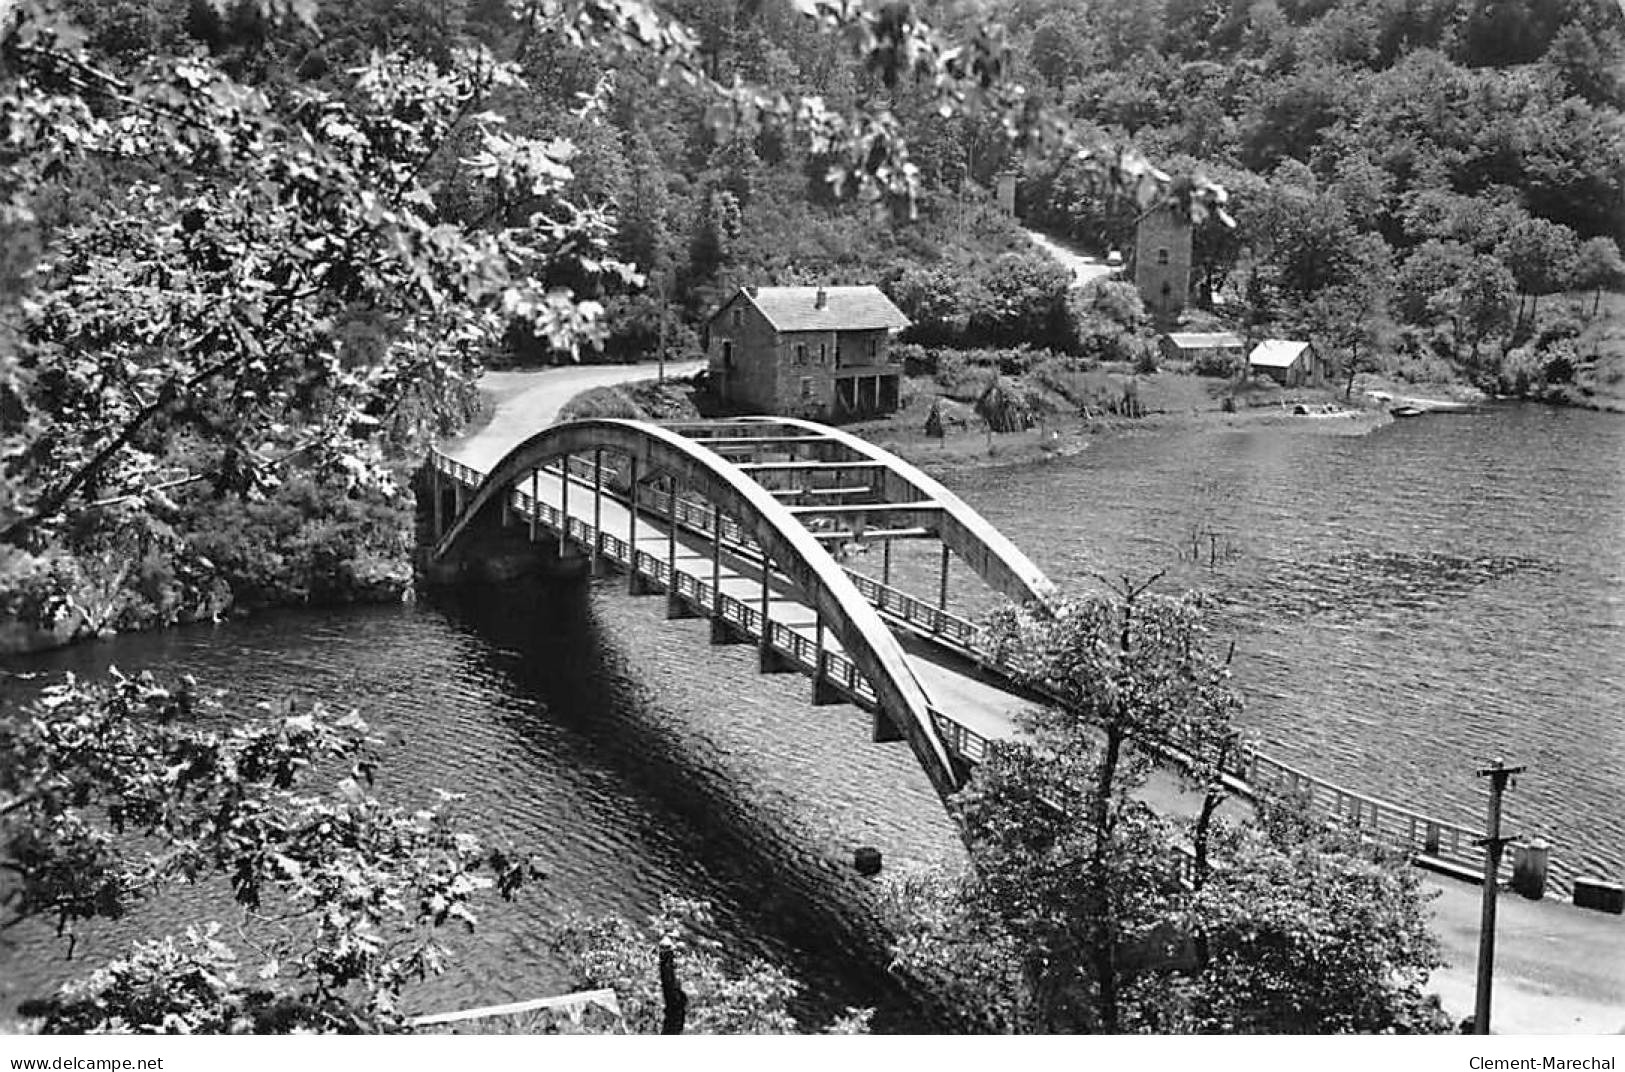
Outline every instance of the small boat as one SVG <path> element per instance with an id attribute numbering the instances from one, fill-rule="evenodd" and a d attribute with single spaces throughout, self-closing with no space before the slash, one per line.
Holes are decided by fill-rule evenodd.
<path id="1" fill-rule="evenodd" d="M 1390 411 L 1391 415 L 1397 418 L 1405 418 L 1414 417 L 1422 415 L 1427 411 L 1419 407 L 1412 405 L 1393 406 Z"/>

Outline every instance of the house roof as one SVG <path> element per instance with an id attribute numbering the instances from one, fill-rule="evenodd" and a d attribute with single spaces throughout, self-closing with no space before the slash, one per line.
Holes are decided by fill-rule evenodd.
<path id="1" fill-rule="evenodd" d="M 1242 338 L 1230 332 L 1214 332 L 1210 333 L 1167 333 L 1166 338 L 1179 350 L 1200 350 L 1230 348 L 1240 349 L 1244 344 Z"/>
<path id="2" fill-rule="evenodd" d="M 741 290 L 724 308 L 739 300 L 751 301 L 778 332 L 900 329 L 911 325 L 908 319 L 875 285 L 818 287 L 814 286 L 764 287 Z M 821 308 L 817 298 L 821 290 L 826 297 Z"/>
<path id="3" fill-rule="evenodd" d="M 1268 339 L 1259 343 L 1249 356 L 1249 364 L 1253 366 L 1280 368 L 1288 368 L 1310 347 L 1307 341 Z"/>

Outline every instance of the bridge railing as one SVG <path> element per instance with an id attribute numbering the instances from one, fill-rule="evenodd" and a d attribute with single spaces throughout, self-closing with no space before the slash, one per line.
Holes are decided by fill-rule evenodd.
<path id="1" fill-rule="evenodd" d="M 485 474 L 438 451 L 431 450 L 429 456 L 432 468 L 471 488 L 477 487 L 483 481 Z"/>
<path id="2" fill-rule="evenodd" d="M 1479 830 L 1354 791 L 1280 761 L 1252 748 L 1245 749 L 1239 765 L 1241 778 L 1255 792 L 1299 801 L 1310 813 L 1338 823 L 1361 836 L 1414 856 L 1436 860 L 1473 875 L 1481 872 L 1483 858 Z M 1566 889 L 1573 878 L 1559 860 L 1552 860 L 1548 878 L 1555 887 Z M 1501 877 L 1510 879 L 1514 862 L 1509 853 L 1501 859 Z"/>
<path id="3" fill-rule="evenodd" d="M 880 610 L 951 644 L 970 654 L 983 655 L 975 645 L 980 630 L 977 624 L 847 567 L 845 571 L 854 582 L 860 593 Z"/>

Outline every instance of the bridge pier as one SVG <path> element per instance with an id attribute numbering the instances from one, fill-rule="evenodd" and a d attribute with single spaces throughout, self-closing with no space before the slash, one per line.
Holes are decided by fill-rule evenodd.
<path id="1" fill-rule="evenodd" d="M 815 639 L 815 653 L 812 677 L 811 703 L 816 706 L 842 703 L 846 700 L 837 687 L 825 677 L 825 637 L 826 629 L 822 616 L 816 620 Z"/>
<path id="2" fill-rule="evenodd" d="M 713 615 L 710 620 L 710 644 L 715 645 L 725 645 L 750 643 L 751 639 L 742 629 L 730 621 L 718 615 Z"/>
<path id="3" fill-rule="evenodd" d="M 877 708 L 874 712 L 872 718 L 872 741 L 876 743 L 886 743 L 900 741 L 905 739 L 904 733 L 883 710 Z"/>
<path id="4" fill-rule="evenodd" d="M 682 596 L 674 588 L 667 591 L 667 598 L 666 619 L 671 620 L 684 620 L 702 617 L 701 613 L 690 605 L 686 598 Z"/>
<path id="5" fill-rule="evenodd" d="M 442 479 L 438 469 L 431 466 L 428 470 L 428 490 L 432 501 L 433 539 L 436 543 L 444 534 L 444 516 L 442 490 L 441 483 Z"/>
<path id="6" fill-rule="evenodd" d="M 759 648 L 759 674 L 797 673 L 802 669 L 793 659 L 764 642 Z"/>

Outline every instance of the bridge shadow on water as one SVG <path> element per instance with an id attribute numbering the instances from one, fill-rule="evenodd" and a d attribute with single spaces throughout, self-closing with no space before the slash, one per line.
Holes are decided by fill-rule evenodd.
<path id="1" fill-rule="evenodd" d="M 807 679 L 799 675 L 756 676 L 754 647 L 711 647 L 702 621 L 664 621 L 664 598 L 629 598 L 619 577 L 602 581 L 527 581 L 444 590 L 433 599 L 455 625 L 480 641 L 472 648 L 515 694 L 538 702 L 495 712 L 516 740 L 550 763 L 578 761 L 610 778 L 609 792 L 636 802 L 616 819 L 644 828 L 618 832 L 663 865 L 649 870 L 692 880 L 686 889 L 650 888 L 635 900 L 653 905 L 664 892 L 708 898 L 714 905 L 726 953 L 741 960 L 755 955 L 779 964 L 806 986 L 793 1009 L 804 1026 L 819 1028 L 848 1007 L 873 1007 L 875 1031 L 929 1032 L 935 1025 L 924 1003 L 887 970 L 888 942 L 878 908 L 882 879 L 862 878 L 851 867 L 851 829 L 867 829 L 852 813 L 892 806 L 891 827 L 877 835 L 891 860 L 899 839 L 940 844 L 950 823 L 905 746 L 867 745 L 868 715 L 848 706 L 812 707 Z M 833 736 L 868 749 L 856 762 L 843 762 Z M 876 761 L 884 776 L 905 783 L 903 791 L 857 783 L 873 780 Z M 830 834 L 830 814 L 838 815 L 841 833 Z M 802 748 L 808 731 L 825 740 Z M 652 887 L 668 881 L 648 875 Z"/>

